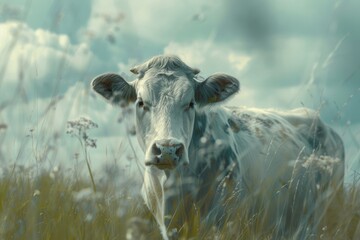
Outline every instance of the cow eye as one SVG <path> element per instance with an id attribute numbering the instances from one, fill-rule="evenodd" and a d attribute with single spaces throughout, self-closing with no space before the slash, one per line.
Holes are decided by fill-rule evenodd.
<path id="1" fill-rule="evenodd" d="M 187 109 L 193 109 L 195 105 L 195 103 L 194 102 L 190 102 L 187 107 Z"/>
<path id="2" fill-rule="evenodd" d="M 138 99 L 138 103 L 137 103 L 139 108 L 141 108 L 145 111 L 149 111 L 149 107 L 145 105 L 145 103 L 142 99 Z"/>

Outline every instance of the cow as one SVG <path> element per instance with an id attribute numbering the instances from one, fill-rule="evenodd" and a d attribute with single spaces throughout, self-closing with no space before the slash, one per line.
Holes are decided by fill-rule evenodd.
<path id="1" fill-rule="evenodd" d="M 296 231 L 301 223 L 300 216 L 308 217 L 310 223 L 318 192 L 331 188 L 337 188 L 343 184 L 344 172 L 344 149 L 342 141 L 338 134 L 321 120 L 317 111 L 301 108 L 286 111 L 240 107 L 223 107 L 218 104 L 227 100 L 239 91 L 240 85 L 238 79 L 223 73 L 216 73 L 204 79 L 199 76 L 199 70 L 188 66 L 179 57 L 171 55 L 159 55 L 129 70 L 138 77 L 132 82 L 125 81 L 119 74 L 107 73 L 95 77 L 91 84 L 93 90 L 113 104 L 124 106 L 135 103 L 136 132 L 138 141 L 145 154 L 144 163 L 145 167 L 142 191 L 144 201 L 153 214 L 160 227 L 163 238 L 167 240 L 166 226 L 176 220 L 167 217 L 175 214 L 180 208 L 183 216 L 179 222 L 188 220 L 186 214 L 196 203 L 203 221 L 210 224 L 220 224 L 226 220 L 242 199 L 251 196 L 254 203 L 250 208 L 249 213 L 253 213 L 262 206 L 267 208 L 267 217 L 262 221 L 267 225 L 278 230 L 276 234 Z M 323 165 L 332 165 L 330 170 Z"/>

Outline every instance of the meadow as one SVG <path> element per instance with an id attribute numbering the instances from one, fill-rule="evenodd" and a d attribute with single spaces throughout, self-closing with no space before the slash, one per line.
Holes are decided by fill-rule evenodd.
<path id="1" fill-rule="evenodd" d="M 59 167 L 49 168 L 35 166 L 10 165 L 2 168 L 0 183 L 0 239 L 62 239 L 113 239 L 126 240 L 145 239 L 162 239 L 157 225 L 144 203 L 139 193 L 133 193 L 131 179 L 126 180 L 120 185 L 116 180 L 116 171 L 110 172 L 101 178 L 94 179 L 93 171 L 89 159 L 89 149 L 96 147 L 96 140 L 89 137 L 86 131 L 97 126 L 92 121 L 84 119 L 77 121 L 69 121 L 67 133 L 73 136 L 75 141 L 79 141 L 83 152 L 84 159 L 82 168 L 88 170 L 82 175 L 78 170 Z M 273 230 L 265 228 L 262 221 L 266 216 L 267 212 L 266 208 L 256 214 L 249 214 L 249 207 L 254 199 L 245 197 L 238 205 L 229 219 L 221 226 L 208 226 L 201 222 L 199 209 L 195 205 L 187 209 L 191 222 L 185 222 L 180 229 L 168 229 L 170 239 L 272 239 Z M 317 224 L 317 234 L 310 235 L 305 239 L 360 239 L 360 188 L 355 178 L 353 183 L 329 192 L 317 202 L 318 209 L 314 209 L 317 217 L 311 224 Z M 292 236 L 286 236 L 277 235 L 275 239 L 299 239 L 296 233 Z M 308 224 L 305 219 L 301 224 Z"/>
<path id="2" fill-rule="evenodd" d="M 119 189 L 110 181 L 105 181 L 96 185 L 97 189 L 94 193 L 91 180 L 80 178 L 61 169 L 54 169 L 50 171 L 44 171 L 37 175 L 33 176 L 33 169 L 25 168 L 16 165 L 3 170 L 0 182 L 0 239 L 94 239 L 161 239 L 157 225 L 144 204 L 142 198 L 127 194 L 127 190 L 123 188 Z M 330 195 L 325 202 L 327 206 L 321 216 L 318 236 L 309 236 L 309 239 L 360 239 L 360 189 L 354 185 L 347 188 L 341 197 L 335 193 Z M 246 202 L 240 203 L 234 218 L 229 220 L 219 229 L 216 225 L 209 229 L 203 226 L 196 211 L 191 211 L 193 221 L 185 224 L 180 230 L 173 233 L 169 230 L 174 239 L 270 239 L 270 233 L 262 228 L 261 222 L 262 216 L 247 216 Z M 297 239 L 291 237 L 282 239 Z"/>

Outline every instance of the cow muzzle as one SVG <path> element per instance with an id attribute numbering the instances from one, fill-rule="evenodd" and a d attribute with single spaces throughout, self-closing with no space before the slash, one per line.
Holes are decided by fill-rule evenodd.
<path id="1" fill-rule="evenodd" d="M 162 170 L 175 168 L 181 161 L 183 157 L 185 150 L 184 144 L 176 140 L 172 139 L 165 139 L 161 140 L 158 140 L 153 143 L 151 147 L 150 159 L 149 159 L 145 161 L 145 165 L 148 166 L 152 165 Z"/>

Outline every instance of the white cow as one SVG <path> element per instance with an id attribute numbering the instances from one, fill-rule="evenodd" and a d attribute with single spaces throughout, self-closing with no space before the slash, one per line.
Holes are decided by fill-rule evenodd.
<path id="1" fill-rule="evenodd" d="M 204 220 L 209 223 L 220 223 L 229 216 L 234 205 L 227 203 L 230 196 L 238 201 L 247 196 L 254 197 L 253 212 L 260 206 L 266 206 L 268 219 L 263 220 L 270 227 L 276 227 L 275 234 L 279 234 L 297 231 L 301 216 L 311 219 L 319 190 L 342 185 L 344 173 L 344 148 L 340 137 L 320 120 L 317 113 L 309 109 L 301 108 L 290 111 L 266 110 L 251 108 L 225 108 L 216 105 L 239 91 L 239 81 L 233 77 L 220 73 L 212 75 L 203 81 L 198 81 L 199 70 L 191 68 L 175 56 L 166 55 L 155 57 L 131 70 L 138 78 L 129 84 L 121 76 L 111 73 L 101 75 L 92 80 L 92 86 L 95 91 L 114 104 L 123 104 L 136 103 L 136 128 L 138 141 L 145 154 L 144 162 L 146 166 L 143 188 L 144 200 L 159 224 L 164 238 L 167 239 L 164 216 L 175 214 L 181 204 L 184 212 L 182 221 L 186 221 L 186 212 L 196 203 Z"/>

